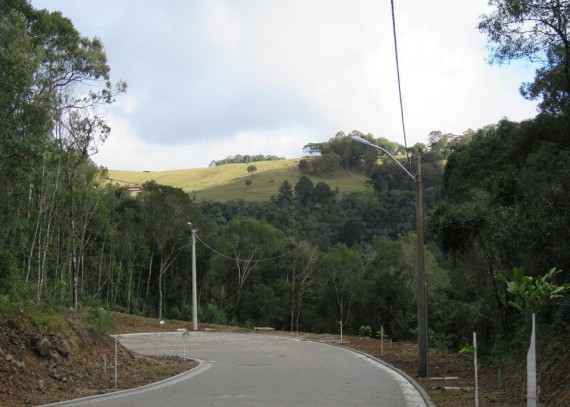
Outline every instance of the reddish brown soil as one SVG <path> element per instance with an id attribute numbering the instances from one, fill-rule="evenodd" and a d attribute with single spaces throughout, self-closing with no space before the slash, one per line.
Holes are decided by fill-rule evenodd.
<path id="1" fill-rule="evenodd" d="M 49 369 L 47 360 L 38 356 L 32 351 L 29 338 L 39 333 L 50 339 L 62 334 L 49 334 L 23 316 L 18 320 L 1 321 L 0 342 L 0 392 L 0 407 L 34 405 L 107 392 L 115 390 L 113 362 L 114 356 L 114 339 L 102 336 L 95 337 L 82 331 L 70 317 L 66 319 L 68 327 L 60 327 L 71 346 L 71 353 L 59 366 Z M 436 380 L 416 377 L 417 363 L 417 349 L 413 343 L 385 343 L 382 357 L 380 340 L 345 336 L 343 345 L 376 357 L 402 370 L 419 383 L 438 407 L 474 406 L 474 393 L 473 362 L 471 356 L 451 355 L 430 349 L 430 375 L 440 377 L 458 377 L 458 379 Z M 140 386 L 172 376 L 192 368 L 195 363 L 174 357 L 143 357 L 121 347 L 118 367 L 120 371 L 118 388 L 122 389 Z M 524 404 L 524 363 L 517 368 L 503 369 L 501 383 L 497 382 L 497 369 L 479 365 L 479 406 L 518 407 Z M 565 352 L 559 358 L 543 368 L 539 374 L 539 382 L 544 384 L 540 395 L 545 406 L 570 406 L 569 372 L 570 356 Z M 191 323 L 180 321 L 168 321 L 162 329 L 156 319 L 146 318 L 117 313 L 115 331 L 122 334 L 129 333 L 171 331 L 182 328 L 191 329 Z M 332 335 L 298 334 L 308 339 L 339 345 L 339 336 Z M 248 332 L 244 329 L 201 324 L 200 330 Z M 7 354 L 26 364 L 24 368 L 14 366 L 6 361 Z M 458 391 L 444 390 L 445 386 L 466 388 Z M 266 334 L 291 335 L 287 332 L 266 332 Z"/>

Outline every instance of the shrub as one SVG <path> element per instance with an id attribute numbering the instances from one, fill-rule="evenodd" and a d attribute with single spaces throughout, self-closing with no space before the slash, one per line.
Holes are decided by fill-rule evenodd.
<path id="1" fill-rule="evenodd" d="M 109 312 L 103 308 L 97 307 L 93 307 L 88 309 L 87 319 L 91 326 L 93 331 L 96 335 L 105 336 L 111 333 L 111 332 L 115 327 L 116 323 L 116 319 L 114 313 Z"/>
<path id="2" fill-rule="evenodd" d="M 221 325 L 226 325 L 228 322 L 227 318 L 224 312 L 218 308 L 215 304 L 209 303 L 205 310 L 202 313 L 201 319 L 205 322 L 210 323 Z"/>
<path id="3" fill-rule="evenodd" d="M 372 331 L 371 327 L 366 325 L 362 325 L 359 329 L 359 335 L 363 337 L 372 337 Z"/>

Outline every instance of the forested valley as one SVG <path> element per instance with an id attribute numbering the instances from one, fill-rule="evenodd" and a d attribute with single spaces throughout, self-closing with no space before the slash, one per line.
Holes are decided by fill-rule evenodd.
<path id="1" fill-rule="evenodd" d="M 5 309 L 38 308 L 105 308 L 164 319 L 191 319 L 192 227 L 197 230 L 196 256 L 200 321 L 247 326 L 267 326 L 291 331 L 338 332 L 341 324 L 346 332 L 374 335 L 382 328 L 394 340 L 414 339 L 417 335 L 416 286 L 415 183 L 392 159 L 354 141 L 345 132 L 323 136 L 324 143 L 306 145 L 307 156 L 299 162 L 297 181 L 276 185 L 273 199 L 261 203 L 242 200 L 194 202 L 186 191 L 154 182 L 145 183 L 140 194 L 132 197 L 125 187 L 108 182 L 105 169 L 96 166 L 91 157 L 111 133 L 100 110 L 126 90 L 126 82 L 112 83 L 102 44 L 96 39 L 84 38 L 63 15 L 34 9 L 25 1 L 0 1 L 0 307 Z M 507 120 L 459 135 L 431 132 L 428 145 L 405 147 L 373 135 L 354 132 L 389 151 L 412 173 L 411 156 L 420 153 L 425 207 L 425 248 L 430 346 L 457 351 L 478 331 L 482 353 L 495 357 L 528 339 L 528 319 L 510 304 L 518 299 L 507 289 L 518 269 L 530 278 L 540 278 L 553 268 L 551 284 L 561 287 L 570 282 L 570 116 L 567 112 L 568 80 L 556 68 L 563 62 L 552 56 L 552 72 L 545 68 L 533 85 L 526 88 L 528 96 L 546 98 L 538 117 L 520 123 Z M 567 336 L 570 323 L 570 297 L 562 290 L 537 314 L 542 336 Z M 343 172 L 360 172 L 368 175 L 374 195 L 341 194 L 323 182 L 313 183 L 310 176 L 317 173 L 333 177 Z"/>

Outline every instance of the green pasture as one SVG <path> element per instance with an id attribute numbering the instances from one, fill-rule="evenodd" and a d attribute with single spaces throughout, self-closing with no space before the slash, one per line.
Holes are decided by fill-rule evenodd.
<path id="1" fill-rule="evenodd" d="M 213 200 L 218 201 L 225 201 L 242 199 L 249 201 L 266 201 L 278 193 L 279 186 L 287 179 L 293 187 L 302 175 L 297 170 L 299 159 L 289 159 L 287 160 L 265 161 L 246 164 L 225 164 L 217 167 L 188 169 L 154 172 L 140 172 L 109 170 L 109 181 L 123 185 L 131 183 L 142 183 L 153 180 L 160 184 L 168 185 L 181 188 L 197 201 Z M 324 181 L 333 189 L 338 188 L 341 193 L 359 192 L 366 193 L 372 193 L 372 188 L 366 184 L 367 179 L 364 175 L 341 171 L 332 178 L 312 176 L 308 176 L 314 184 L 320 181 Z M 248 165 L 254 165 L 258 170 L 250 174 L 247 170 Z M 251 181 L 250 185 L 245 184 L 247 180 Z"/>

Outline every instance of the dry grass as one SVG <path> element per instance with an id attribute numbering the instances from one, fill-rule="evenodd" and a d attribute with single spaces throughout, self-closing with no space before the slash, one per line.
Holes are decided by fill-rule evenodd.
<path id="1" fill-rule="evenodd" d="M 274 195 L 278 195 L 278 190 L 283 181 L 288 180 L 293 187 L 302 175 L 297 170 L 299 159 L 256 162 L 249 164 L 225 164 L 217 167 L 175 170 L 156 172 L 140 172 L 109 170 L 109 180 L 118 184 L 141 183 L 152 180 L 162 184 L 180 188 L 191 195 L 194 200 L 199 201 L 212 200 L 216 201 L 243 200 L 260 202 L 267 201 Z M 368 178 L 362 174 L 340 171 L 334 178 L 310 176 L 311 181 L 315 184 L 324 180 L 333 190 L 337 187 L 340 193 L 360 192 L 368 194 L 372 194 L 372 188 L 366 184 Z M 246 168 L 250 165 L 254 165 L 258 169 L 253 173 L 248 173 Z M 247 180 L 251 181 L 251 185 L 246 185 Z"/>

